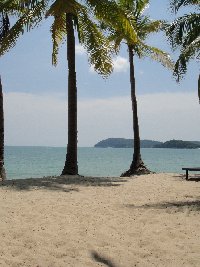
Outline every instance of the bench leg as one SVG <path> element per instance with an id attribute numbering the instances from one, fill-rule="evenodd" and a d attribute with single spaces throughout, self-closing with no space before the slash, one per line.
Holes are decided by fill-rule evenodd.
<path id="1" fill-rule="evenodd" d="M 188 180 L 188 170 L 186 170 L 186 180 Z"/>

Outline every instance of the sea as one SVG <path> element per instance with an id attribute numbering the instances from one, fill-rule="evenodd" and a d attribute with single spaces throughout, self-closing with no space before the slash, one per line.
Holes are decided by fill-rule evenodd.
<path id="1" fill-rule="evenodd" d="M 14 179 L 35 178 L 39 177 L 60 175 L 64 166 L 66 154 L 66 148 L 60 147 L 51 147 L 5 146 L 5 164 L 7 179 Z M 105 148 L 81 147 L 78 150 L 78 159 L 79 173 L 80 175 L 101 177 L 101 176 L 112 177 L 119 176 L 128 169 L 131 163 L 133 154 L 133 149 L 129 148 Z M 145 164 L 151 171 L 158 172 L 183 173 L 182 167 L 200 167 L 200 149 L 180 149 L 144 148 L 141 151 L 142 157 Z"/>

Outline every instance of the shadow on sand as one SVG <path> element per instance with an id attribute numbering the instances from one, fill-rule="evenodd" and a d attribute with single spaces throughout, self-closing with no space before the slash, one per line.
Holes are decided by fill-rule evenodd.
<path id="1" fill-rule="evenodd" d="M 126 182 L 126 180 L 121 178 L 114 178 L 108 177 L 110 178 L 94 177 L 72 176 L 59 176 L 55 177 L 33 178 L 23 179 L 11 180 L 7 180 L 3 182 L 0 182 L 0 188 L 5 187 L 9 189 L 18 190 L 29 190 L 38 189 L 55 190 L 53 191 L 59 190 L 64 192 L 79 191 L 76 187 L 77 186 L 85 186 L 83 187 L 92 186 L 102 186 L 106 187 L 113 186 L 120 186 L 122 182 Z M 74 186 L 74 188 L 71 187 Z"/>
<path id="2" fill-rule="evenodd" d="M 105 265 L 109 267 L 119 267 L 113 263 L 110 259 L 106 258 L 99 254 L 95 251 L 91 251 L 91 255 L 92 259 L 99 263 L 103 263 Z"/>
<path id="3" fill-rule="evenodd" d="M 200 211 L 200 200 L 197 200 L 193 201 L 182 201 L 166 202 L 141 205 L 142 206 L 137 206 L 133 204 L 126 205 L 127 208 L 138 209 L 142 208 L 143 209 L 162 209 L 167 211 L 168 213 L 171 209 L 172 213 L 173 211 L 178 212 L 185 212 L 186 210 L 193 211 Z"/>
<path id="4" fill-rule="evenodd" d="M 192 173 L 190 171 L 189 176 L 189 178 L 190 179 L 186 180 L 186 175 L 184 174 L 178 174 L 173 176 L 173 177 L 178 178 L 180 178 L 188 182 L 193 182 L 191 181 L 196 182 L 200 182 L 200 174 Z"/>

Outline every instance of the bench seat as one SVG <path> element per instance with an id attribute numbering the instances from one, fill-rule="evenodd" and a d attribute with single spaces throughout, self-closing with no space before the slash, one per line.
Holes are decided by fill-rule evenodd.
<path id="1" fill-rule="evenodd" d="M 188 172 L 191 171 L 200 171 L 200 167 L 186 167 L 188 168 L 185 167 L 181 169 L 186 171 L 186 180 L 188 180 Z"/>

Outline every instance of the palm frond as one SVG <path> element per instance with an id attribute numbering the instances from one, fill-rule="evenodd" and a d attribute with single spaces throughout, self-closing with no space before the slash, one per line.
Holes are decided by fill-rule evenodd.
<path id="1" fill-rule="evenodd" d="M 133 10 L 131 11 L 135 10 L 135 1 L 131 0 L 118 0 L 116 1 L 118 6 L 123 9 L 129 10 Z"/>
<path id="2" fill-rule="evenodd" d="M 109 24 L 112 28 L 117 29 L 121 32 L 123 32 L 127 39 L 134 41 L 137 41 L 137 34 L 134 28 L 130 22 L 130 20 L 127 14 L 119 7 L 115 1 L 111 0 L 100 0 L 102 1 L 96 0 L 88 0 L 86 1 L 88 5 L 91 9 L 92 9 L 94 14 L 99 21 L 104 21 L 109 27 Z"/>
<path id="3" fill-rule="evenodd" d="M 180 7 L 184 6 L 195 5 L 199 6 L 200 4 L 200 0 L 171 0 L 170 6 L 173 11 L 176 12 L 180 9 Z"/>
<path id="4" fill-rule="evenodd" d="M 53 23 L 51 27 L 52 40 L 53 44 L 52 59 L 52 63 L 53 65 L 57 65 L 57 57 L 59 50 L 59 46 L 61 43 L 66 37 L 66 16 L 64 12 L 63 14 L 59 16 L 55 16 L 54 19 Z"/>
<path id="5" fill-rule="evenodd" d="M 169 40 L 174 50 L 178 48 L 180 49 L 180 54 L 178 59 L 175 65 L 173 74 L 176 78 L 178 83 L 180 80 L 187 71 L 188 62 L 192 59 L 196 58 L 200 58 L 200 14 L 193 12 L 193 13 L 180 17 L 171 24 L 167 29 L 166 33 Z M 171 7 L 175 13 L 183 6 L 189 6 L 189 5 L 197 7 L 198 11 L 200 8 L 200 0 L 171 0 Z M 198 89 L 199 101 L 200 99 L 200 82 L 198 79 Z"/>
<path id="6" fill-rule="evenodd" d="M 2 55 L 6 52 L 11 48 L 15 46 L 16 43 L 19 36 L 23 34 L 24 34 L 25 31 L 29 31 L 37 25 L 38 25 L 42 18 L 43 17 L 45 8 L 42 2 L 39 2 L 34 8 L 30 10 L 28 10 L 24 13 L 10 30 L 8 31 L 6 35 L 2 40 L 0 44 L 0 55 Z"/>
<path id="7" fill-rule="evenodd" d="M 174 70 L 174 76 L 178 77 L 177 78 L 178 83 L 180 80 L 187 71 L 187 66 L 189 61 L 194 58 L 195 58 L 197 53 L 197 58 L 199 55 L 200 57 L 200 36 L 189 45 L 186 48 L 182 49 L 178 59 L 175 65 Z"/>
<path id="8" fill-rule="evenodd" d="M 0 12 L 3 11 L 8 13 L 12 15 L 16 15 L 19 16 L 21 15 L 25 12 L 34 8 L 39 4 L 43 4 L 45 7 L 49 1 L 50 0 L 2 0 L 0 4 Z"/>
<path id="9" fill-rule="evenodd" d="M 186 15 L 179 18 L 172 23 L 167 30 L 167 36 L 173 48 L 176 49 L 177 47 L 178 46 L 182 46 L 185 42 L 185 46 L 186 45 L 190 43 L 200 35 L 200 26 L 199 28 L 200 22 L 200 14 L 193 14 L 195 13 L 187 15 Z"/>
<path id="10" fill-rule="evenodd" d="M 65 13 L 69 13 L 74 15 L 78 15 L 77 14 L 82 7 L 78 2 L 74 0 L 66 1 L 61 0 L 57 0 L 53 2 L 53 3 L 50 7 L 46 13 L 46 18 L 50 16 L 57 17 L 55 16 L 59 16 Z"/>
<path id="11" fill-rule="evenodd" d="M 49 8 L 46 13 L 46 18 L 52 16 L 54 17 L 54 20 L 50 30 L 51 30 L 53 46 L 52 57 L 52 63 L 53 65 L 57 65 L 57 58 L 60 44 L 66 39 L 66 33 L 67 35 L 66 26 L 66 14 L 72 14 L 77 19 L 77 15 L 84 7 L 78 3 L 74 0 L 69 1 L 57 0 L 49 7 Z"/>
<path id="12" fill-rule="evenodd" d="M 120 45 L 122 41 L 124 38 L 123 34 L 118 32 L 114 32 L 108 36 L 108 40 L 112 43 L 110 44 L 113 44 L 113 46 L 115 53 L 118 53 L 120 49 Z"/>
<path id="13" fill-rule="evenodd" d="M 146 8 L 147 9 L 149 5 L 149 0 L 118 0 L 117 3 L 121 8 L 127 11 L 130 11 L 136 18 L 140 17 L 144 12 Z"/>
<path id="14" fill-rule="evenodd" d="M 137 20 L 137 29 L 138 37 L 140 40 L 144 40 L 151 34 L 156 33 L 163 29 L 164 28 L 165 22 L 160 20 L 152 21 L 150 20 L 148 16 L 143 16 Z"/>
<path id="15" fill-rule="evenodd" d="M 145 20 L 144 23 L 141 23 L 142 29 L 140 30 L 149 34 L 151 33 L 155 33 L 159 31 L 163 26 L 165 22 L 161 20 L 152 21 L 150 20 L 146 21 L 148 20 Z"/>
<path id="16" fill-rule="evenodd" d="M 20 1 L 18 0 L 18 3 L 20 8 L 29 9 L 35 8 L 41 1 L 42 0 L 20 0 Z"/>
<path id="17" fill-rule="evenodd" d="M 108 40 L 103 35 L 96 24 L 92 21 L 88 15 L 88 13 L 86 10 L 82 9 L 79 13 L 77 19 L 78 17 L 78 27 L 79 41 L 84 47 L 87 51 L 89 58 L 90 64 L 94 66 L 94 69 L 104 77 L 108 76 L 112 71 L 111 48 L 111 46 Z"/>
<path id="18" fill-rule="evenodd" d="M 169 55 L 169 54 L 155 47 L 150 46 L 145 44 L 146 43 L 140 42 L 139 46 L 143 56 L 147 56 L 156 61 L 162 64 L 163 66 L 168 68 L 172 70 L 174 68 L 174 64 Z"/>
<path id="19" fill-rule="evenodd" d="M 63 2 L 63 0 L 56 0 L 51 6 L 47 12 L 46 17 L 50 16 L 54 16 L 54 21 L 51 27 L 52 39 L 53 43 L 52 62 L 55 66 L 57 63 L 57 58 L 59 47 L 66 37 L 66 14 L 69 13 L 73 15 L 74 26 L 76 26 L 78 33 L 79 41 L 84 47 L 87 51 L 89 58 L 90 64 L 94 66 L 95 70 L 101 74 L 105 77 L 110 74 L 112 70 L 111 57 L 111 46 L 108 41 L 103 35 L 100 31 L 97 25 L 89 16 L 90 13 L 85 6 L 82 5 L 73 0 L 68 2 Z"/>
<path id="20" fill-rule="evenodd" d="M 7 14 L 8 13 L 0 12 L 0 43 L 1 41 L 6 35 L 10 27 L 10 24 L 9 19 Z"/>
<path id="21" fill-rule="evenodd" d="M 137 17 L 135 18 L 139 18 L 142 14 L 143 16 L 143 14 L 146 8 L 147 9 L 149 6 L 149 0 L 136 0 L 135 3 L 135 8 L 134 15 Z"/>

